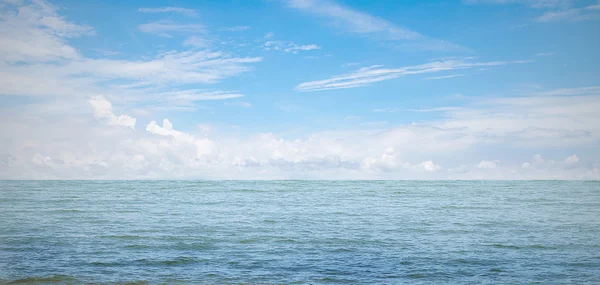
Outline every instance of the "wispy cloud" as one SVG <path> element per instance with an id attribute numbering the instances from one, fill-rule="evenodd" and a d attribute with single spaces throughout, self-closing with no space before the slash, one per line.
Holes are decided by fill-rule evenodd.
<path id="1" fill-rule="evenodd" d="M 517 4 L 526 5 L 530 7 L 539 9 L 556 8 L 560 8 L 569 7 L 573 4 L 574 0 L 463 0 L 463 3 L 468 4 Z"/>
<path id="2" fill-rule="evenodd" d="M 178 13 L 189 16 L 194 16 L 196 15 L 196 11 L 192 9 L 183 8 L 179 7 L 158 7 L 156 8 L 139 8 L 138 10 L 139 12 L 148 13 Z"/>
<path id="3" fill-rule="evenodd" d="M 451 75 L 440 76 L 434 77 L 429 77 L 423 79 L 425 80 L 435 80 L 446 79 L 465 76 L 468 74 L 453 74 Z"/>
<path id="4" fill-rule="evenodd" d="M 385 125 L 390 123 L 387 121 L 375 121 L 373 122 L 367 122 L 359 124 L 362 126 L 370 126 Z"/>
<path id="5" fill-rule="evenodd" d="M 597 4 L 580 7 L 582 6 L 576 7 L 574 0 L 463 0 L 463 3 L 468 4 L 517 4 L 526 5 L 532 8 L 547 10 L 541 15 L 534 18 L 534 21 L 542 23 L 560 21 L 582 21 L 600 19 L 600 2 Z"/>
<path id="6" fill-rule="evenodd" d="M 33 1 L 31 4 L 20 6 L 0 5 L 0 61 L 17 62 L 44 62 L 58 60 L 80 59 L 81 55 L 77 50 L 68 44 L 68 39 L 85 35 L 95 35 L 92 27 L 85 25 L 78 25 L 68 21 L 57 13 L 58 8 L 44 1 Z"/>
<path id="7" fill-rule="evenodd" d="M 400 112 L 401 110 L 397 108 L 384 108 L 380 109 L 376 109 L 372 110 L 373 112 L 388 113 Z"/>
<path id="8" fill-rule="evenodd" d="M 319 49 L 321 47 L 315 44 L 303 45 L 299 45 L 295 43 L 291 42 L 281 41 L 266 41 L 263 46 L 266 51 L 280 51 L 287 52 L 296 53 L 299 51 L 307 51 Z"/>
<path id="9" fill-rule="evenodd" d="M 223 27 L 218 30 L 225 31 L 235 32 L 244 31 L 250 29 L 250 27 L 248 26 L 235 26 L 231 27 Z"/>
<path id="10" fill-rule="evenodd" d="M 359 69 L 357 71 L 347 74 L 335 76 L 328 79 L 301 83 L 295 87 L 295 91 L 308 92 L 326 90 L 350 88 L 362 87 L 372 83 L 397 78 L 402 76 L 418 74 L 433 73 L 444 71 L 468 69 L 478 67 L 489 67 L 532 62 L 530 61 L 505 61 L 483 62 L 473 62 L 462 60 L 449 60 L 445 61 L 438 61 L 420 65 L 397 68 L 384 68 L 380 65 L 371 66 Z"/>
<path id="11" fill-rule="evenodd" d="M 546 91 L 539 92 L 532 94 L 538 96 L 565 96 L 588 95 L 600 95 L 600 86 L 590 86 L 588 87 L 567 88 L 563 88 Z"/>
<path id="12" fill-rule="evenodd" d="M 572 21 L 574 22 L 579 21 L 596 20 L 600 19 L 600 10 L 595 8 L 596 5 L 586 7 L 582 8 L 574 8 L 566 10 L 556 11 L 549 11 L 534 19 L 538 22 L 543 22 L 566 21 Z"/>
<path id="13" fill-rule="evenodd" d="M 205 31 L 203 26 L 199 24 L 181 24 L 177 23 L 167 20 L 158 21 L 140 25 L 138 26 L 139 30 L 145 33 L 155 34 L 164 37 L 171 37 L 171 33 L 202 33 Z"/>
<path id="14" fill-rule="evenodd" d="M 251 108 L 252 106 L 252 104 L 247 102 L 237 101 L 233 102 L 226 102 L 225 105 L 228 106 L 234 106 L 244 108 Z"/>
<path id="15" fill-rule="evenodd" d="M 209 46 L 210 43 L 211 42 L 201 37 L 195 36 L 190 36 L 192 37 L 188 37 L 183 43 L 184 46 L 190 46 L 198 48 L 204 48 Z"/>
<path id="16" fill-rule="evenodd" d="M 336 27 L 351 33 L 368 36 L 376 39 L 392 41 L 412 41 L 416 43 L 402 45 L 403 48 L 413 48 L 431 50 L 466 50 L 464 47 L 443 41 L 430 38 L 412 30 L 399 26 L 381 18 L 349 8 L 331 1 L 305 0 L 284 0 L 289 7 L 327 19 Z"/>
<path id="17" fill-rule="evenodd" d="M 168 101 L 181 101 L 190 102 L 199 101 L 218 100 L 231 99 L 243 97 L 243 95 L 239 93 L 235 92 L 219 91 L 212 91 L 208 92 L 204 90 L 189 89 L 185 90 L 177 91 L 172 91 L 160 93 L 157 97 L 161 100 Z"/>
<path id="18" fill-rule="evenodd" d="M 538 53 L 534 56 L 540 57 L 543 57 L 556 55 L 556 52 L 543 52 L 542 53 Z"/>

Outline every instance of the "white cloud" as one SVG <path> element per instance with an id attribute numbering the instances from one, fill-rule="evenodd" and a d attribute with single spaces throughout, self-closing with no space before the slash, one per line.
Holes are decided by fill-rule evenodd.
<path id="1" fill-rule="evenodd" d="M 591 10 L 600 10 L 600 1 L 598 1 L 598 4 L 588 6 L 584 9 Z"/>
<path id="2" fill-rule="evenodd" d="M 224 104 L 230 106 L 235 106 L 243 108 L 251 108 L 252 106 L 252 104 L 247 102 L 237 101 L 233 102 L 227 103 Z"/>
<path id="3" fill-rule="evenodd" d="M 474 62 L 462 60 L 448 60 L 444 61 L 438 61 L 419 65 L 396 68 L 384 68 L 380 65 L 376 65 L 368 67 L 361 68 L 351 73 L 342 75 L 334 76 L 328 79 L 301 83 L 295 87 L 296 91 L 307 92 L 338 89 L 353 88 L 366 86 L 372 83 L 396 78 L 408 75 L 434 73 L 444 71 L 468 69 L 478 67 L 485 67 L 500 66 L 509 64 L 526 63 L 531 61 L 507 61 L 485 62 Z"/>
<path id="4" fill-rule="evenodd" d="M 447 79 L 451 78 L 460 77 L 467 75 L 468 74 L 454 74 L 450 75 L 441 76 L 431 77 L 427 77 L 423 79 L 425 80 L 434 80 Z"/>
<path id="5" fill-rule="evenodd" d="M 172 37 L 171 33 L 183 33 L 187 34 L 192 33 L 204 33 L 205 30 L 203 26 L 199 24 L 182 24 L 178 23 L 168 20 L 159 20 L 161 21 L 150 22 L 152 23 L 143 24 L 138 26 L 139 30 L 145 33 L 155 34 L 159 36 L 166 37 Z"/>
<path id="6" fill-rule="evenodd" d="M 440 166 L 435 164 L 431 161 L 425 161 L 420 164 L 415 166 L 415 168 L 425 170 L 423 171 L 430 172 L 436 172 L 440 170 L 441 168 Z"/>
<path id="7" fill-rule="evenodd" d="M 569 156 L 565 159 L 565 163 L 571 165 L 576 163 L 580 160 L 579 159 L 574 153 L 573 155 Z"/>
<path id="8" fill-rule="evenodd" d="M 532 160 L 533 163 L 535 164 L 539 164 L 544 162 L 544 160 L 541 156 L 540 154 L 536 154 Z"/>
<path id="9" fill-rule="evenodd" d="M 541 57 L 552 56 L 556 54 L 556 52 L 543 52 L 541 53 L 537 53 L 535 56 Z"/>
<path id="10" fill-rule="evenodd" d="M 94 115 L 97 119 L 105 121 L 107 124 L 112 125 L 124 126 L 134 128 L 136 123 L 136 118 L 133 118 L 127 115 L 120 115 L 118 116 L 114 114 L 112 108 L 112 104 L 102 96 L 94 96 L 88 101 L 92 106 L 94 110 Z"/>
<path id="11" fill-rule="evenodd" d="M 590 20 L 594 19 L 598 15 L 590 13 L 584 13 L 585 9 L 574 8 L 566 10 L 558 11 L 548 11 L 534 19 L 538 22 L 543 22 L 564 21 L 579 21 Z"/>
<path id="12" fill-rule="evenodd" d="M 317 45 L 313 44 L 307 45 L 298 45 L 292 42 L 278 41 L 268 41 L 264 43 L 263 48 L 267 51 L 280 51 L 287 52 L 296 53 L 299 51 L 307 51 L 319 49 L 321 48 Z"/>
<path id="13" fill-rule="evenodd" d="M 376 109 L 372 110 L 373 112 L 388 113 L 393 113 L 398 112 L 401 110 L 397 108 L 383 108 L 381 109 Z"/>
<path id="14" fill-rule="evenodd" d="M 139 12 L 148 13 L 172 13 L 170 12 L 178 13 L 189 16 L 194 16 L 196 15 L 196 11 L 192 9 L 183 8 L 179 7 L 158 7 L 156 8 L 139 8 L 138 10 Z"/>
<path id="15" fill-rule="evenodd" d="M 574 0 L 463 0 L 464 3 L 469 4 L 520 4 L 529 6 L 533 8 L 545 9 L 550 8 L 562 8 L 571 6 Z"/>
<path id="16" fill-rule="evenodd" d="M 98 86 L 103 85 L 101 93 L 120 94 L 131 96 L 138 95 L 148 99 L 148 95 L 165 93 L 157 87 L 176 86 L 192 83 L 211 84 L 218 82 L 224 78 L 230 77 L 251 70 L 247 65 L 261 61 L 259 57 L 236 58 L 222 52 L 200 51 L 185 51 L 183 52 L 172 52 L 160 55 L 153 59 L 139 60 L 85 59 L 65 62 L 61 64 L 48 64 L 4 66 L 0 68 L 0 94 L 21 95 L 37 95 L 78 96 L 98 93 Z M 106 83 L 119 82 L 118 84 L 106 85 Z M 188 92 L 198 93 L 192 89 Z"/>
<path id="17" fill-rule="evenodd" d="M 436 119 L 409 124 L 373 124 L 354 129 L 313 132 L 297 135 L 288 131 L 282 134 L 258 133 L 231 134 L 222 127 L 180 123 L 177 117 L 157 123 L 155 109 L 164 112 L 196 110 L 198 101 L 241 98 L 242 92 L 205 89 L 204 84 L 212 84 L 251 70 L 251 65 L 263 58 L 236 56 L 223 51 L 170 51 L 139 59 L 117 60 L 86 57 L 67 44 L 67 38 L 91 34 L 91 28 L 70 23 L 42 2 L 34 2 L 21 10 L 31 14 L 18 15 L 12 7 L 2 6 L 0 41 L 11 44 L 11 37 L 32 47 L 18 48 L 0 46 L 0 94 L 49 97 L 33 98 L 33 102 L 0 107 L 0 178 L 55 178 L 78 179 L 153 178 L 271 179 L 275 178 L 370 179 L 600 179 L 599 163 L 593 155 L 582 157 L 581 162 L 570 163 L 557 153 L 576 148 L 597 149 L 600 138 L 600 113 L 600 87 L 579 87 L 543 91 L 518 97 L 475 97 L 462 101 L 464 106 L 409 110 L 423 112 L 438 112 Z M 352 80 L 375 81 L 412 74 L 431 73 L 443 70 L 502 65 L 510 62 L 473 62 L 471 58 L 393 69 L 373 66 L 325 84 L 342 85 L 361 84 Z M 502 163 L 493 168 L 478 168 L 474 161 L 497 164 L 480 156 L 491 151 L 502 158 Z M 526 162 L 515 153 L 544 153 Z M 47 35 L 46 42 L 29 41 L 25 35 Z M 250 103 L 234 101 L 227 105 L 246 107 Z M 24 35 L 6 33 L 17 26 Z M 54 20 L 39 20 L 48 13 L 55 16 Z M 146 128 L 135 130 L 135 124 L 143 121 Z"/>
<path id="18" fill-rule="evenodd" d="M 91 35 L 94 33 L 91 27 L 83 25 L 77 25 L 67 21 L 57 13 L 58 9 L 52 5 L 44 1 L 35 1 L 28 5 L 18 7 L 8 6 L 0 7 L 0 61 L 11 62 L 41 62 L 68 59 L 79 59 L 80 55 L 74 48 L 67 44 L 66 38 L 71 37 L 77 37 L 83 35 Z"/>
<path id="19" fill-rule="evenodd" d="M 492 169 L 496 168 L 496 161 L 488 161 L 482 160 L 477 166 L 477 168 L 484 169 Z"/>
<path id="20" fill-rule="evenodd" d="M 125 132 L 120 128 L 106 128 L 101 125 L 91 127 L 84 123 L 85 113 L 56 121 L 56 117 L 44 117 L 40 120 L 21 118 L 16 110 L 3 112 L 0 127 L 5 131 L 0 134 L 2 166 L 0 170 L 0 178 L 157 178 L 272 179 L 276 178 L 373 179 L 599 179 L 600 173 L 582 163 L 572 164 L 544 159 L 538 154 L 529 162 L 511 161 L 507 155 L 500 168 L 495 161 L 482 160 L 478 165 L 466 166 L 460 158 L 469 159 L 478 153 L 477 149 L 500 146 L 504 149 L 520 148 L 523 140 L 514 130 L 524 129 L 547 120 L 544 114 L 550 114 L 544 100 L 531 102 L 510 112 L 509 118 L 522 118 L 525 111 L 530 118 L 517 122 L 497 120 L 489 113 L 500 115 L 507 111 L 502 104 L 523 104 L 522 98 L 504 99 L 489 102 L 479 101 L 458 110 L 446 111 L 450 115 L 439 121 L 432 121 L 427 124 L 401 124 L 382 129 L 321 132 L 309 134 L 305 137 L 287 139 L 274 134 L 254 134 L 247 137 L 218 136 L 218 129 L 214 129 L 210 138 L 203 131 L 195 134 L 177 130 L 167 118 L 160 125 L 154 121 L 147 124 L 145 131 Z M 95 108 L 95 116 L 106 124 L 127 122 L 112 111 L 112 105 L 103 98 L 92 98 L 91 103 Z M 560 114 L 556 114 L 557 120 L 546 122 L 559 128 L 570 123 Z M 578 127 L 588 130 L 597 137 L 600 131 L 589 123 L 583 122 Z M 573 105 L 561 101 L 551 103 L 572 112 Z M 486 128 L 471 124 L 484 118 L 492 120 L 482 123 Z M 452 167 L 445 171 L 440 165 L 433 162 L 439 160 Z M 551 147 L 560 147 L 560 138 L 553 138 Z M 597 140 L 586 141 L 588 146 L 596 146 Z M 530 147 L 548 150 L 547 146 L 535 145 Z M 28 132 L 18 132 L 26 125 Z M 590 116 L 591 112 L 582 112 L 582 116 Z M 73 137 L 72 132 L 78 132 L 79 136 Z M 566 147 L 573 148 L 574 144 L 568 143 Z M 590 103 L 575 99 L 586 105 Z M 488 111 L 477 112 L 481 108 Z M 531 138 L 539 142 L 541 138 Z"/>
<path id="21" fill-rule="evenodd" d="M 465 48 L 439 40 L 429 38 L 409 29 L 401 27 L 383 19 L 343 6 L 332 1 L 306 0 L 285 0 L 289 7 L 327 19 L 336 27 L 351 33 L 362 35 L 366 35 L 376 39 L 396 41 L 409 41 L 416 42 L 409 47 L 412 49 L 416 48 L 422 50 L 465 50 Z"/>
<path id="22" fill-rule="evenodd" d="M 220 28 L 220 30 L 225 31 L 235 32 L 244 31 L 250 29 L 250 27 L 248 26 L 235 26 L 231 27 L 226 27 Z"/>
<path id="23" fill-rule="evenodd" d="M 210 42 L 205 39 L 201 37 L 195 36 L 190 36 L 192 37 L 188 37 L 183 43 L 184 46 L 190 46 L 198 48 L 205 48 L 209 46 Z"/>
<path id="24" fill-rule="evenodd" d="M 541 15 L 533 19 L 538 22 L 570 21 L 576 21 L 595 20 L 600 19 L 600 14 L 596 12 L 600 9 L 600 4 L 579 7 L 575 7 L 575 0 L 463 0 L 464 3 L 471 4 L 478 4 L 482 3 L 491 4 L 521 4 L 526 5 L 532 8 L 543 9 L 547 10 Z"/>

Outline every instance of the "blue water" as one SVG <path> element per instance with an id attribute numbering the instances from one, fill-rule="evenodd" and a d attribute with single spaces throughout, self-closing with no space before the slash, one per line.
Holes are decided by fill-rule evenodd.
<path id="1" fill-rule="evenodd" d="M 199 284 L 300 284 L 313 283 L 371 284 L 514 283 L 592 284 L 600 282 L 600 182 L 569 182 L 549 181 L 525 182 L 341 181 L 95 181 L 0 181 L 0 283 L 15 281 L 20 284 L 57 284 L 100 283 Z"/>

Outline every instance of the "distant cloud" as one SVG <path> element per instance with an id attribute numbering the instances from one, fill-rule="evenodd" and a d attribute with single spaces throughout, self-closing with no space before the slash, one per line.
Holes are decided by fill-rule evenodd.
<path id="1" fill-rule="evenodd" d="M 425 80 L 434 80 L 447 79 L 451 78 L 460 77 L 467 75 L 468 74 L 452 74 L 454 75 L 449 75 L 433 77 L 427 77 L 423 79 Z"/>
<path id="2" fill-rule="evenodd" d="M 423 50 L 466 50 L 465 48 L 457 45 L 427 37 L 409 29 L 398 26 L 388 21 L 344 6 L 331 1 L 301 0 L 285 0 L 288 6 L 297 10 L 313 14 L 329 20 L 334 26 L 345 31 L 361 35 L 369 36 L 376 39 L 396 41 L 412 41 L 418 43 L 409 45 L 403 45 L 404 48 L 418 49 Z"/>
<path id="3" fill-rule="evenodd" d="M 597 12 L 600 10 L 592 9 L 588 9 L 589 7 L 593 7 L 596 5 L 583 8 L 574 8 L 566 10 L 558 11 L 549 11 L 540 16 L 534 19 L 538 22 L 568 21 L 578 21 L 595 20 L 600 19 L 600 13 Z"/>
<path id="4" fill-rule="evenodd" d="M 252 104 L 247 102 L 237 101 L 233 102 L 229 102 L 225 103 L 225 105 L 230 106 L 235 106 L 243 108 L 251 108 L 252 106 Z"/>
<path id="5" fill-rule="evenodd" d="M 203 26 L 198 24 L 181 24 L 177 23 L 167 20 L 158 21 L 140 25 L 138 26 L 139 30 L 145 33 L 155 34 L 164 37 L 171 37 L 171 33 L 202 33 L 205 31 Z"/>
<path id="6" fill-rule="evenodd" d="M 600 19 L 600 14 L 596 12 L 600 11 L 600 1 L 598 4 L 581 7 L 574 7 L 576 1 L 572 0 L 463 0 L 463 3 L 470 4 L 519 4 L 526 5 L 532 8 L 548 10 L 534 19 L 537 22 L 571 21 L 582 21 Z"/>
<path id="7" fill-rule="evenodd" d="M 190 46 L 198 48 L 203 48 L 208 47 L 210 43 L 208 41 L 201 37 L 195 36 L 190 36 L 192 37 L 188 37 L 183 43 L 184 46 Z"/>
<path id="8" fill-rule="evenodd" d="M 539 96 L 564 96 L 587 95 L 594 95 L 600 93 L 600 86 L 590 86 L 586 87 L 566 88 L 561 88 L 544 91 L 534 93 L 534 95 Z"/>
<path id="9" fill-rule="evenodd" d="M 402 76 L 437 72 L 444 71 L 466 69 L 478 67 L 488 67 L 531 62 L 532 61 L 507 61 L 485 62 L 474 62 L 462 60 L 448 60 L 444 61 L 438 61 L 420 65 L 397 68 L 384 68 L 380 65 L 376 65 L 359 69 L 354 72 L 347 74 L 335 76 L 328 79 L 301 83 L 295 87 L 295 91 L 307 92 L 338 89 L 362 87 L 377 82 L 397 78 Z"/>
<path id="10" fill-rule="evenodd" d="M 598 4 L 588 6 L 584 9 L 591 10 L 600 10 L 600 1 L 598 1 Z"/>
<path id="11" fill-rule="evenodd" d="M 565 159 L 565 163 L 571 165 L 576 163 L 579 162 L 579 158 L 574 154 L 570 156 L 569 156 Z"/>
<path id="12" fill-rule="evenodd" d="M 437 165 L 431 161 L 425 161 L 420 164 L 413 167 L 417 169 L 421 169 L 427 172 L 436 172 L 440 170 L 442 168 L 438 165 Z"/>
<path id="13" fill-rule="evenodd" d="M 94 110 L 94 116 L 98 119 L 103 121 L 110 125 L 126 126 L 127 127 L 134 128 L 136 123 L 136 118 L 133 118 L 127 115 L 120 115 L 118 116 L 114 114 L 112 108 L 112 104 L 102 96 L 94 96 L 88 101 Z"/>
<path id="14" fill-rule="evenodd" d="M 157 8 L 139 8 L 138 10 L 139 12 L 148 13 L 168 13 L 170 12 L 183 14 L 189 16 L 194 16 L 196 15 L 196 11 L 192 9 L 188 9 L 179 7 L 159 7 Z"/>
<path id="15" fill-rule="evenodd" d="M 303 45 L 299 45 L 295 43 L 291 42 L 281 41 L 268 41 L 264 43 L 263 48 L 267 51 L 280 51 L 287 52 L 296 53 L 299 51 L 307 51 L 319 49 L 321 47 L 315 44 Z"/>
<path id="16" fill-rule="evenodd" d="M 492 169 L 496 168 L 497 164 L 495 163 L 498 161 L 488 161 L 482 160 L 477 166 L 477 168 L 484 169 Z"/>
<path id="17" fill-rule="evenodd" d="M 231 27 L 223 27 L 218 30 L 234 32 L 240 31 L 244 31 L 250 29 L 250 27 L 248 26 L 235 26 Z"/>
<path id="18" fill-rule="evenodd" d="M 376 109 L 372 110 L 373 112 L 388 113 L 392 113 L 401 111 L 400 109 L 396 108 L 384 108 L 382 109 Z"/>
<path id="19" fill-rule="evenodd" d="M 62 60 L 80 59 L 81 55 L 77 50 L 68 44 L 68 39 L 88 35 L 95 35 L 94 29 L 86 25 L 78 25 L 68 21 L 62 16 L 57 13 L 58 8 L 49 3 L 42 1 L 34 1 L 29 4 L 13 6 L 0 4 L 0 61 L 29 63 Z"/>
<path id="20" fill-rule="evenodd" d="M 360 125 L 365 126 L 370 126 L 385 125 L 390 123 L 387 121 L 375 121 L 373 122 L 365 122 L 360 124 Z"/>
<path id="21" fill-rule="evenodd" d="M 556 55 L 556 52 L 541 52 L 543 53 L 538 53 L 534 56 L 540 57 L 544 57 Z"/>
<path id="22" fill-rule="evenodd" d="M 463 3 L 468 4 L 520 4 L 529 6 L 533 8 L 543 9 L 552 8 L 556 8 L 567 7 L 572 6 L 573 0 L 463 0 Z"/>

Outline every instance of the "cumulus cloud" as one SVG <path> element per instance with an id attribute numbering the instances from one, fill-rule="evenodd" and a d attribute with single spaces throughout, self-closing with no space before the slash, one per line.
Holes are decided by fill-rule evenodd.
<path id="1" fill-rule="evenodd" d="M 136 118 L 133 118 L 127 115 L 120 115 L 118 116 L 113 113 L 112 104 L 102 96 L 93 96 L 89 101 L 94 110 L 94 116 L 98 119 L 103 121 L 110 125 L 124 126 L 132 128 L 135 128 Z"/>
<path id="2" fill-rule="evenodd" d="M 569 165 L 576 164 L 579 160 L 579 158 L 574 154 L 570 156 L 569 156 L 565 159 L 565 163 Z"/>
<path id="3" fill-rule="evenodd" d="M 56 117 L 26 118 L 16 110 L 5 110 L 0 125 L 10 137 L 0 137 L 2 144 L 0 176 L 27 178 L 226 178 L 266 179 L 282 178 L 423 179 L 598 179 L 600 174 L 586 163 L 571 163 L 579 158 L 553 160 L 537 154 L 527 161 L 504 159 L 502 165 L 494 161 L 477 158 L 478 149 L 497 150 L 497 147 L 552 153 L 552 149 L 571 148 L 576 146 L 595 147 L 600 136 L 597 111 L 600 100 L 596 91 L 587 91 L 586 95 L 561 95 L 582 92 L 564 91 L 547 91 L 551 95 L 524 97 L 484 98 L 459 108 L 439 108 L 441 119 L 420 123 L 366 127 L 359 130 L 317 132 L 294 138 L 269 133 L 251 134 L 247 136 L 225 136 L 215 127 L 210 132 L 177 130 L 168 118 L 160 124 L 153 120 L 144 129 L 133 132 L 113 126 L 134 127 L 135 119 L 114 111 L 111 103 L 105 97 L 93 97 L 88 101 L 94 111 L 93 116 L 103 123 L 92 127 L 82 124 L 85 114 L 76 115 L 82 119 L 54 121 Z M 466 164 L 470 159 L 478 159 L 480 164 Z M 24 133 L 17 130 L 26 126 L 30 131 Z M 75 138 L 71 135 L 73 131 L 82 134 Z M 173 94 L 173 98 L 186 94 Z M 449 167 L 444 169 L 437 162 Z"/>
<path id="4" fill-rule="evenodd" d="M 488 161 L 482 160 L 477 166 L 477 168 L 484 169 L 492 169 L 496 168 L 496 161 Z"/>
<path id="5" fill-rule="evenodd" d="M 440 170 L 441 168 L 440 166 L 435 164 L 431 161 L 425 161 L 415 166 L 415 168 L 425 170 L 423 171 L 432 172 L 436 172 Z"/>

